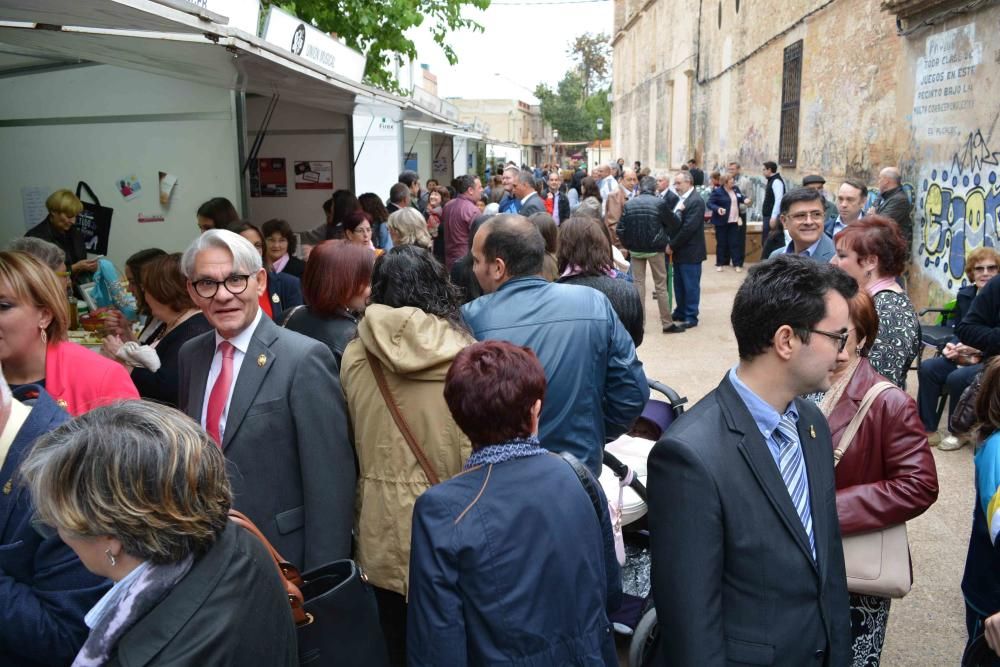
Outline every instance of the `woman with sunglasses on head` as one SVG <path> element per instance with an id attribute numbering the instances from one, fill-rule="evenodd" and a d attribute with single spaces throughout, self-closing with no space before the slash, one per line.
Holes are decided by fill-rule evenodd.
<path id="1" fill-rule="evenodd" d="M 844 537 L 881 530 L 911 520 L 926 511 L 937 499 L 938 491 L 936 468 L 913 398 L 894 385 L 880 391 L 862 417 L 855 434 L 848 440 L 844 433 L 857 414 L 868 392 L 876 385 L 887 380 L 874 369 L 867 357 L 875 342 L 880 323 L 872 298 L 864 289 L 848 301 L 851 327 L 842 343 L 848 352 L 846 361 L 838 363 L 831 385 L 819 405 L 828 420 L 834 449 L 843 453 L 835 469 L 836 499 L 841 532 Z M 850 595 L 854 667 L 878 666 L 885 636 L 890 602 L 888 597 L 854 594 Z"/>
<path id="2" fill-rule="evenodd" d="M 895 221 L 872 213 L 850 224 L 835 236 L 836 254 L 831 262 L 846 272 L 873 298 L 880 325 L 869 355 L 870 362 L 874 369 L 898 386 L 905 389 L 907 371 L 919 352 L 921 344 L 919 322 L 911 301 L 898 282 L 905 269 L 909 253 L 904 239 Z"/>
<path id="3" fill-rule="evenodd" d="M 964 434 L 949 434 L 943 438 L 938 431 L 939 419 L 937 405 L 943 389 L 947 387 L 949 398 L 949 417 L 965 389 L 983 368 L 983 356 L 980 350 L 962 343 L 954 335 L 941 350 L 941 355 L 922 362 L 918 370 L 918 392 L 917 397 L 921 417 L 932 446 L 937 445 L 942 451 L 960 450 L 968 441 Z M 961 323 L 970 309 L 975 295 L 1000 271 L 1000 252 L 990 247 L 982 246 L 970 252 L 966 258 L 965 275 L 971 283 L 959 288 L 956 297 L 955 326 Z"/>

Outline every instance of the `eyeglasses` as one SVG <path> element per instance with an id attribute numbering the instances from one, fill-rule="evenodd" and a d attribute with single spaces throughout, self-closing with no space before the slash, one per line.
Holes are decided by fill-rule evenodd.
<path id="1" fill-rule="evenodd" d="M 795 222 L 804 222 L 809 219 L 820 222 L 824 221 L 825 211 L 807 211 L 805 212 L 800 212 L 792 214 L 788 214 L 788 217 Z"/>
<path id="2" fill-rule="evenodd" d="M 1000 270 L 1000 266 L 993 264 L 988 265 L 978 266 L 973 267 L 973 273 L 994 273 Z"/>
<path id="3" fill-rule="evenodd" d="M 844 351 L 848 342 L 849 336 L 849 332 L 841 332 L 837 333 L 814 329 L 807 329 L 807 331 L 821 335 L 831 339 L 837 341 L 838 345 L 838 354 Z"/>
<path id="4" fill-rule="evenodd" d="M 214 298 L 218 291 L 219 285 L 224 285 L 227 291 L 234 295 L 238 295 L 242 293 L 246 290 L 248 285 L 249 275 L 243 274 L 234 274 L 221 281 L 204 278 L 198 280 L 193 283 L 196 293 L 203 298 L 209 299 Z"/>

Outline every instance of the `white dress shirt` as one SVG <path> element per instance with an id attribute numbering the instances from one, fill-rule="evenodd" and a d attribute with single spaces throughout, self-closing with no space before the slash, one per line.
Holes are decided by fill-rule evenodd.
<path id="1" fill-rule="evenodd" d="M 772 209 L 770 220 L 772 221 L 777 220 L 780 215 L 780 204 L 784 194 L 784 185 L 782 179 L 775 179 L 772 184 L 772 189 L 775 198 L 773 211 Z"/>
<path id="2" fill-rule="evenodd" d="M 226 422 L 230 405 L 240 370 L 254 332 L 262 319 L 262 310 L 258 308 L 256 316 L 249 326 L 228 341 L 234 348 L 232 380 L 224 409 L 220 418 L 219 429 L 220 440 L 224 440 Z M 201 425 L 206 428 L 207 410 L 211 392 L 215 382 L 221 373 L 222 355 L 219 346 L 225 339 L 216 330 L 215 335 L 215 351 L 206 384 L 201 417 Z M 219 288 L 225 289 L 224 285 Z"/>

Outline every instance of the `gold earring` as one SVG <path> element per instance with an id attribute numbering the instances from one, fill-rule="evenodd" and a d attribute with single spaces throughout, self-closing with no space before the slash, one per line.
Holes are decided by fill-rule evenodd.
<path id="1" fill-rule="evenodd" d="M 109 548 L 108 548 L 105 553 L 112 567 L 116 567 L 116 560 L 115 556 L 111 553 L 111 549 Z"/>
<path id="2" fill-rule="evenodd" d="M 47 345 L 47 335 L 44 327 L 40 325 L 40 338 L 43 345 Z"/>

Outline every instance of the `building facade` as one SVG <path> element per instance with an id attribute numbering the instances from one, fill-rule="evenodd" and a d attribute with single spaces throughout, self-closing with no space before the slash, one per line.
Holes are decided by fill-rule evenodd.
<path id="1" fill-rule="evenodd" d="M 794 0 L 768 4 L 755 0 L 702 0 L 699 4 L 649 0 L 615 0 L 613 123 L 615 144 L 622 156 L 659 169 L 676 168 L 694 156 L 707 171 L 737 159 L 746 173 L 759 175 L 763 160 L 777 161 L 785 178 L 794 184 L 809 174 L 822 173 L 832 194 L 845 176 L 861 178 L 873 187 L 881 167 L 898 166 L 914 206 L 914 240 L 910 290 L 918 303 L 947 301 L 964 279 L 964 255 L 981 244 L 998 245 L 1000 214 L 1000 46 L 992 40 L 1000 24 L 1000 7 L 996 2 L 970 3 L 966 0 Z M 664 39 L 664 26 L 669 26 L 670 39 Z"/>
<path id="2" fill-rule="evenodd" d="M 458 110 L 458 121 L 463 124 L 474 125 L 478 124 L 484 128 L 484 132 L 499 144 L 509 147 L 519 147 L 520 163 L 531 166 L 540 165 L 553 159 L 553 138 L 551 126 L 543 121 L 539 105 L 533 105 L 518 99 L 479 99 L 449 98 L 448 102 L 453 103 Z M 513 154 L 508 150 L 494 152 L 495 155 L 504 155 L 513 160 Z"/>

